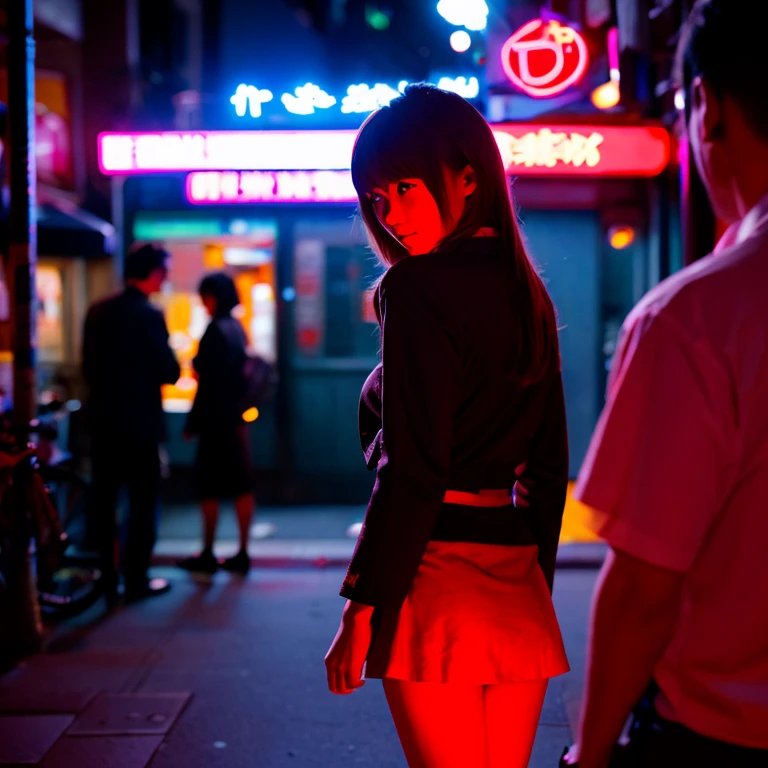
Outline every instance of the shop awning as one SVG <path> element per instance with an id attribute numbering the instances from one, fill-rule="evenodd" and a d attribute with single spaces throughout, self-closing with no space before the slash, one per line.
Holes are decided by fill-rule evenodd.
<path id="1" fill-rule="evenodd" d="M 115 228 L 109 223 L 73 204 L 47 201 L 38 205 L 37 210 L 38 238 L 38 251 L 39 255 L 92 257 L 107 256 L 114 253 L 116 240 Z"/>

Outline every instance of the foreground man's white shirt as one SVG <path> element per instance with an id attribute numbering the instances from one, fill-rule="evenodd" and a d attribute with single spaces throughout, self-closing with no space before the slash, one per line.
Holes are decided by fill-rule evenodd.
<path id="1" fill-rule="evenodd" d="M 670 644 L 653 673 L 662 690 L 657 706 L 660 715 L 711 738 L 768 750 L 768 567 L 768 195 L 739 222 L 728 229 L 713 253 L 654 288 L 626 319 L 609 380 L 607 400 L 577 482 L 575 496 L 594 510 L 593 527 L 611 546 L 654 565 L 686 574 L 680 620 Z"/>

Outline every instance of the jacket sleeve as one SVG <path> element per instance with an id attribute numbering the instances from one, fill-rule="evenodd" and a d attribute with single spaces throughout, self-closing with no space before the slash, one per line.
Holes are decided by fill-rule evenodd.
<path id="1" fill-rule="evenodd" d="M 210 411 L 212 405 L 209 388 L 212 383 L 210 379 L 215 377 L 217 372 L 217 360 L 222 356 L 216 352 L 217 343 L 222 339 L 213 337 L 217 330 L 215 325 L 212 321 L 206 329 L 199 343 L 197 354 L 192 361 L 192 365 L 198 376 L 198 386 L 193 403 L 185 424 L 185 431 L 192 435 L 199 434 L 205 419 L 206 411 Z"/>
<path id="2" fill-rule="evenodd" d="M 376 479 L 364 522 L 341 592 L 342 596 L 373 607 L 399 606 L 406 596 L 421 560 L 440 512 L 449 477 L 453 421 L 460 361 L 457 335 L 447 311 L 451 305 L 440 301 L 419 265 L 407 259 L 389 270 L 380 287 L 379 300 L 382 319 L 382 427 Z"/>
<path id="3" fill-rule="evenodd" d="M 525 488 L 528 507 L 523 509 L 523 514 L 538 546 L 538 560 L 551 592 L 553 585 L 557 551 L 567 493 L 569 456 L 562 376 L 558 369 L 550 374 L 543 406 L 542 418 L 533 439 L 519 482 Z"/>
<path id="4" fill-rule="evenodd" d="M 180 367 L 169 344 L 169 334 L 162 313 L 158 311 L 153 311 L 151 316 L 150 341 L 148 353 L 152 356 L 157 374 L 161 384 L 173 384 L 180 378 Z"/>

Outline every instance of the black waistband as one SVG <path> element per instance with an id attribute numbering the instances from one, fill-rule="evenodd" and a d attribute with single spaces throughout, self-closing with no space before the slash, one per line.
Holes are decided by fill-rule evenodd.
<path id="1" fill-rule="evenodd" d="M 431 536 L 432 541 L 441 541 L 496 544 L 516 546 L 525 546 L 537 544 L 521 512 L 513 506 L 490 508 L 448 504 L 444 504 Z"/>

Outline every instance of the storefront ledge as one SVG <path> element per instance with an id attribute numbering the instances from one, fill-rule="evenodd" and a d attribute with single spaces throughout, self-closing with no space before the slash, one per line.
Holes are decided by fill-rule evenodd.
<path id="1" fill-rule="evenodd" d="M 348 539 L 273 539 L 266 541 L 252 542 L 250 548 L 251 559 L 253 567 L 346 567 L 353 553 L 355 542 Z M 558 568 L 597 568 L 602 566 L 608 547 L 603 543 L 569 543 L 561 545 L 558 551 L 557 564 Z M 153 557 L 153 565 L 173 565 L 177 560 L 200 552 L 200 542 L 194 539 L 165 539 L 158 542 Z M 226 540 L 216 544 L 215 552 L 218 558 L 229 557 L 237 551 L 237 541 Z"/>

